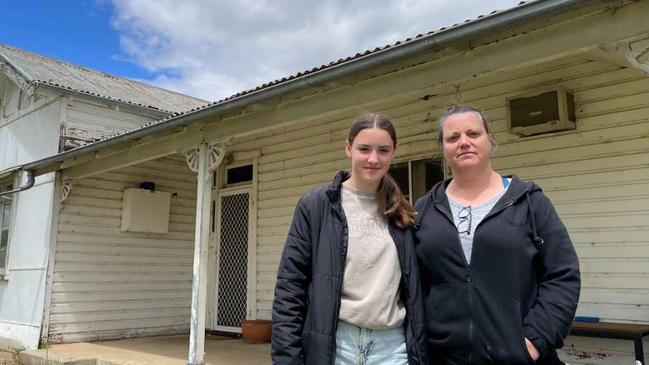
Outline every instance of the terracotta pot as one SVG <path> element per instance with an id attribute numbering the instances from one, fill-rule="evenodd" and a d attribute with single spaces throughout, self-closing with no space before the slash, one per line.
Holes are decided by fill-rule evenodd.
<path id="1" fill-rule="evenodd" d="M 255 344 L 266 343 L 270 342 L 271 336 L 272 321 L 268 320 L 243 320 L 241 324 L 242 326 L 242 335 L 244 343 Z"/>

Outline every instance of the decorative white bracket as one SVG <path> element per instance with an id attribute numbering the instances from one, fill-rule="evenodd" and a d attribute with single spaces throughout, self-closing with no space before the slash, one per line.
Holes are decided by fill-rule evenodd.
<path id="1" fill-rule="evenodd" d="M 62 181 L 61 184 L 61 193 L 60 202 L 63 203 L 69 196 L 71 192 L 72 187 L 74 183 L 71 179 L 66 181 Z"/>
<path id="2" fill-rule="evenodd" d="M 225 155 L 226 143 L 213 143 L 207 144 L 208 154 L 207 169 L 209 173 L 213 172 L 221 163 Z M 200 156 L 200 146 L 189 148 L 181 152 L 185 155 L 188 166 L 193 173 L 198 173 Z"/>
<path id="3" fill-rule="evenodd" d="M 630 65 L 636 69 L 649 77 L 649 38 L 645 38 L 637 41 L 628 42 L 622 45 L 622 49 L 625 56 Z"/>

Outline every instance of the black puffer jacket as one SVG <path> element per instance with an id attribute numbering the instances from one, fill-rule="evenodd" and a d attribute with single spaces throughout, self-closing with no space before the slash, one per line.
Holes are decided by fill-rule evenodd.
<path id="1" fill-rule="evenodd" d="M 347 225 L 341 202 L 341 183 L 348 178 L 348 172 L 341 171 L 336 176 L 332 184 L 318 188 L 306 194 L 299 202 L 296 208 L 279 267 L 273 305 L 272 352 L 273 364 L 302 364 L 317 365 L 335 364 L 335 336 L 339 315 L 341 291 L 347 248 Z M 423 304 L 411 230 L 401 230 L 388 221 L 390 232 L 396 245 L 402 273 L 400 292 L 407 313 L 404 325 L 409 359 L 409 364 L 426 364 L 426 344 L 423 323 Z"/>
<path id="2" fill-rule="evenodd" d="M 464 257 L 445 192 L 449 180 L 438 184 L 415 204 L 419 213 L 415 236 L 425 299 L 426 319 L 430 364 L 534 364 L 523 341 L 526 336 L 542 354 L 536 364 L 561 364 L 554 349 L 561 348 L 575 313 L 580 291 L 580 276 L 577 256 L 566 229 L 560 220 L 550 201 L 536 184 L 522 181 L 514 176 L 507 191 L 490 212 L 476 228 L 470 266 Z"/>

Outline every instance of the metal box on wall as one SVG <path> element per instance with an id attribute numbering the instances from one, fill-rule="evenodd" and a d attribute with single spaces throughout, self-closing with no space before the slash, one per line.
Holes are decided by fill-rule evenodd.
<path id="1" fill-rule="evenodd" d="M 171 193 L 134 188 L 129 188 L 124 190 L 123 197 L 121 227 L 121 231 L 156 233 L 167 233 L 169 221 Z"/>

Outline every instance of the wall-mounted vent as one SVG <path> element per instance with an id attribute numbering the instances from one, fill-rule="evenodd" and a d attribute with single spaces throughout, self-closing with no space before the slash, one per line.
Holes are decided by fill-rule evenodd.
<path id="1" fill-rule="evenodd" d="M 545 133 L 567 130 L 572 130 L 576 128 L 575 119 L 575 114 L 574 99 L 572 94 L 561 88 L 550 90 L 507 99 L 508 126 L 510 132 L 523 136 L 527 136 Z"/>

